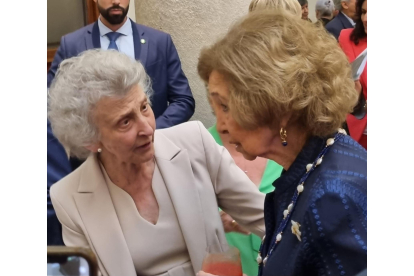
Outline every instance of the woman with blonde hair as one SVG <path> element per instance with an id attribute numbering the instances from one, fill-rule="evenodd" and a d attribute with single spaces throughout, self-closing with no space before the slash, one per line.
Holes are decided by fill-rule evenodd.
<path id="1" fill-rule="evenodd" d="M 198 65 L 198 74 L 207 85 L 209 95 L 221 110 L 217 115 L 217 122 L 229 136 L 229 142 L 248 160 L 263 157 L 273 160 L 284 168 L 282 174 L 273 184 L 275 191 L 266 195 L 264 210 L 266 231 L 257 259 L 260 275 L 354 275 L 367 267 L 367 151 L 340 128 L 348 113 L 352 111 L 358 99 L 347 58 L 337 44 L 336 40 L 323 29 L 310 24 L 304 24 L 301 19 L 282 10 L 253 12 L 232 27 L 226 35 L 210 47 L 202 50 Z"/>
<path id="2" fill-rule="evenodd" d="M 257 11 L 262 10 L 275 10 L 282 9 L 291 12 L 291 13 L 300 17 L 302 16 L 302 10 L 300 5 L 298 1 L 296 0 L 252 0 L 249 6 L 249 12 Z"/>

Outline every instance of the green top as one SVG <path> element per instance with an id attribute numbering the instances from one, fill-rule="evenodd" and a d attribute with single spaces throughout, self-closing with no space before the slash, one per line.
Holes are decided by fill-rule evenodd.
<path id="1" fill-rule="evenodd" d="M 249 276 L 254 276 L 258 275 L 258 265 L 256 260 L 261 242 L 260 238 L 254 234 L 246 235 L 239 233 L 234 232 L 230 233 L 226 233 L 226 239 L 229 244 L 238 248 L 240 252 L 243 270 L 243 273 Z M 259 188 L 259 191 L 266 194 L 274 190 L 273 183 L 280 175 L 282 171 L 282 167 L 272 160 L 268 160 L 265 170 L 263 174 Z M 215 125 L 208 129 L 211 134 L 217 143 L 222 146 L 223 144 Z"/>

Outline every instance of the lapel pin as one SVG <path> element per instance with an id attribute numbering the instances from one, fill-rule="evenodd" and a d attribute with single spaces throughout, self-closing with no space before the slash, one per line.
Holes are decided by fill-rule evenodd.
<path id="1" fill-rule="evenodd" d="M 301 240 L 301 233 L 299 229 L 299 228 L 301 225 L 299 223 L 292 220 L 291 221 L 292 225 L 291 229 L 293 234 L 297 237 L 300 242 Z"/>
<path id="2" fill-rule="evenodd" d="M 142 39 L 140 40 L 142 44 L 145 44 L 146 42 L 146 40 L 144 39 Z"/>

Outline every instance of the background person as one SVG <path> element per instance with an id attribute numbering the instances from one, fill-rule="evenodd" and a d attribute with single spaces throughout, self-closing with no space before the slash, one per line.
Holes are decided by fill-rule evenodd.
<path id="1" fill-rule="evenodd" d="M 328 32 L 331 33 L 338 41 L 339 34 L 343 29 L 352 28 L 355 26 L 354 18 L 355 14 L 355 6 L 356 0 L 334 0 L 335 9 L 339 11 L 335 18 L 332 20 L 325 26 Z"/>
<path id="2" fill-rule="evenodd" d="M 339 37 L 339 44 L 348 58 L 350 62 L 354 61 L 357 56 L 367 48 L 367 0 L 358 0 L 356 7 L 356 24 L 354 29 L 346 29 L 342 31 Z M 360 78 L 356 83 L 356 89 L 360 95 L 358 103 L 353 112 L 347 116 L 347 124 L 351 137 L 358 141 L 367 150 L 367 64 L 362 73 Z"/>
<path id="3" fill-rule="evenodd" d="M 332 20 L 334 16 L 334 7 L 333 0 L 319 0 L 316 2 L 315 9 L 316 17 L 320 23 L 324 26 Z"/>
<path id="4" fill-rule="evenodd" d="M 298 1 L 296 0 L 252 0 L 249 6 L 249 12 L 251 12 L 261 10 L 268 10 L 281 9 L 289 11 L 293 14 L 297 15 L 302 18 L 302 9 Z"/>
<path id="5" fill-rule="evenodd" d="M 302 19 L 304 20 L 308 20 L 306 21 L 312 22 L 308 17 L 309 12 L 308 1 L 306 0 L 298 0 L 299 4 L 300 3 L 302 11 Z"/>

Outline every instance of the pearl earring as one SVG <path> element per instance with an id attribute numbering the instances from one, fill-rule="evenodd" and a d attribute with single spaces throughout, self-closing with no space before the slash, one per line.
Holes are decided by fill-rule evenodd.
<path id="1" fill-rule="evenodd" d="M 99 147 L 97 151 L 100 153 L 102 152 L 102 149 L 100 148 Z"/>

